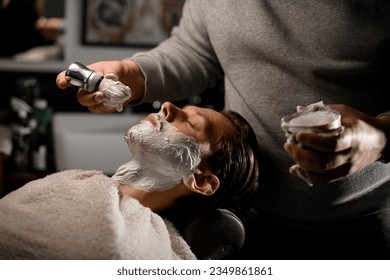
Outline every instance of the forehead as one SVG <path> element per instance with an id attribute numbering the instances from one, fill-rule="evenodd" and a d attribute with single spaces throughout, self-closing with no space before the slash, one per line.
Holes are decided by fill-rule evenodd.
<path id="1" fill-rule="evenodd" d="M 221 113 L 211 109 L 191 106 L 183 108 L 190 113 L 192 111 L 196 114 L 205 119 L 204 136 L 205 140 L 214 144 L 218 142 L 222 136 L 233 136 L 235 131 L 233 126 L 230 120 Z"/>

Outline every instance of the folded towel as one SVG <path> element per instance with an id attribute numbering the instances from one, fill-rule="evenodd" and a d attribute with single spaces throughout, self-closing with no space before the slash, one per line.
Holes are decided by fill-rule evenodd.
<path id="1" fill-rule="evenodd" d="M 0 259 L 155 259 L 196 259 L 187 244 L 171 223 L 140 204 L 137 200 L 130 197 L 120 195 L 116 183 L 100 171 L 70 170 L 52 174 L 42 179 L 36 180 L 9 194 L 0 200 Z"/>

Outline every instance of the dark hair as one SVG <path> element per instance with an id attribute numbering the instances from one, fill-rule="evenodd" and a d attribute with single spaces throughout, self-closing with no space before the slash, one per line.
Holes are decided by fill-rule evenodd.
<path id="1" fill-rule="evenodd" d="M 257 194 L 259 186 L 260 160 L 258 144 L 254 131 L 248 122 L 239 114 L 233 111 L 220 111 L 231 123 L 234 129 L 234 136 L 228 135 L 224 135 L 219 142 L 217 148 L 210 153 L 204 160 L 208 167 L 220 179 L 220 186 L 213 195 L 207 196 L 197 194 L 180 198 L 168 216 L 175 224 L 176 220 L 188 219 L 190 215 L 197 216 L 208 212 L 213 209 L 220 208 L 228 209 L 241 218 L 245 216 L 253 204 Z"/>
<path id="2" fill-rule="evenodd" d="M 206 161 L 210 169 L 216 174 L 220 181 L 220 187 L 213 196 L 209 196 L 212 208 L 226 208 L 233 212 L 239 216 L 246 213 L 252 205 L 257 193 L 259 185 L 259 175 L 260 171 L 259 164 L 259 150 L 256 136 L 250 124 L 239 114 L 233 111 L 222 111 L 221 113 L 232 123 L 235 133 L 235 137 L 224 136 L 219 143 L 217 148 L 211 155 L 207 157 Z"/>

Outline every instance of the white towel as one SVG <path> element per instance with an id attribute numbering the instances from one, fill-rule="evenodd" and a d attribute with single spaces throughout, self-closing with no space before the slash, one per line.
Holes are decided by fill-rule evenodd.
<path id="1" fill-rule="evenodd" d="M 137 200 L 126 196 L 120 196 L 115 182 L 100 171 L 70 170 L 53 174 L 41 179 L 33 181 L 6 196 L 0 200 L 0 259 L 149 259 L 196 259 L 189 247 L 171 223 L 140 204 Z"/>

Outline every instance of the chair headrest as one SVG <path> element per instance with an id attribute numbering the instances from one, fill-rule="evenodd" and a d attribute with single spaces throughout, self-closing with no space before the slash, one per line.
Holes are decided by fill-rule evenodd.
<path id="1" fill-rule="evenodd" d="M 239 250 L 243 246 L 245 239 L 245 230 L 242 221 L 234 214 L 230 211 L 225 209 L 216 209 L 211 212 L 203 216 L 195 218 L 183 231 L 182 235 L 191 248 L 191 249 L 198 259 L 221 259 L 231 252 Z"/>

